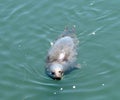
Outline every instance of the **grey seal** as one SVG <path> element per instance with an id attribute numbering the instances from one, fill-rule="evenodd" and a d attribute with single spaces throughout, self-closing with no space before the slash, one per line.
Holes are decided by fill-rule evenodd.
<path id="1" fill-rule="evenodd" d="M 78 68 L 78 66 L 76 62 L 77 56 L 77 46 L 79 42 L 75 34 L 75 29 L 73 28 L 71 29 L 65 28 L 64 32 L 62 33 L 54 43 L 50 43 L 52 44 L 50 50 L 49 48 L 46 60 L 46 64 L 45 71 L 47 75 L 53 79 L 57 80 L 61 80 L 63 76 L 64 75 L 70 72 L 74 69 Z"/>

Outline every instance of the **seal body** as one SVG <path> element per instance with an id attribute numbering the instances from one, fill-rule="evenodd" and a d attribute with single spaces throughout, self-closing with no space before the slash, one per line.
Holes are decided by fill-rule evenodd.
<path id="1" fill-rule="evenodd" d="M 74 30 L 67 30 L 69 29 L 65 30 L 62 34 L 51 46 L 50 51 L 49 49 L 48 54 L 46 60 L 46 66 L 45 70 L 47 75 L 53 79 L 60 80 L 63 76 L 63 75 L 68 73 L 69 72 L 73 69 L 75 69 L 77 65 L 76 64 L 77 48 L 78 41 L 73 31 Z"/>

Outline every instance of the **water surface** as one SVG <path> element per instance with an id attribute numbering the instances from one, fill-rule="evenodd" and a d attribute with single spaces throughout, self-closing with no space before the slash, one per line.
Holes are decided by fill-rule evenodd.
<path id="1" fill-rule="evenodd" d="M 38 0 L 40 1 L 30 0 L 25 1 L 23 0 L 1 0 L 0 3 L 0 100 L 120 100 L 120 95 L 119 97 L 120 89 L 120 85 L 119 87 L 120 80 L 119 76 L 120 72 L 119 62 L 120 56 L 120 45 L 119 47 L 120 39 L 120 20 L 119 22 L 120 16 L 120 0 L 109 1 L 111 0 L 68 0 Z M 78 57 L 78 61 L 81 65 L 81 69 L 74 71 L 68 75 L 64 76 L 63 80 L 59 81 L 55 81 L 47 77 L 44 72 L 45 60 L 48 50 L 50 46 L 50 42 L 56 39 L 59 34 L 64 30 L 65 26 L 73 26 L 74 24 L 76 27 L 76 34 L 80 42 L 78 49 L 79 53 Z"/>

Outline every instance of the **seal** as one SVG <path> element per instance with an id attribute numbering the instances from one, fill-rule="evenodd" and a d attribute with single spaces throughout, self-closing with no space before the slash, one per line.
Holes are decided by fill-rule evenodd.
<path id="1" fill-rule="evenodd" d="M 75 32 L 74 28 L 71 29 L 65 28 L 64 32 L 62 33 L 54 43 L 51 43 L 51 47 L 49 51 L 48 50 L 48 54 L 46 60 L 46 64 L 45 71 L 47 75 L 53 79 L 57 80 L 61 80 L 63 76 L 64 75 L 70 72 L 74 69 L 78 68 L 76 61 L 77 57 L 77 46 L 79 42 L 75 34 Z"/>

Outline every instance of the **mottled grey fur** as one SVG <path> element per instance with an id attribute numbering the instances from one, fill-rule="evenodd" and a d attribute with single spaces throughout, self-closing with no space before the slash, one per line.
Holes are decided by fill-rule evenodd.
<path id="1" fill-rule="evenodd" d="M 68 30 L 70 29 L 65 29 L 63 33 L 60 36 L 53 44 L 48 52 L 47 58 L 46 61 L 46 66 L 45 70 L 47 75 L 53 79 L 60 80 L 63 76 L 65 74 L 69 72 L 73 69 L 77 68 L 76 60 L 77 52 L 77 46 L 79 41 L 78 40 L 76 37 L 75 32 L 74 34 L 74 29 Z"/>

